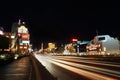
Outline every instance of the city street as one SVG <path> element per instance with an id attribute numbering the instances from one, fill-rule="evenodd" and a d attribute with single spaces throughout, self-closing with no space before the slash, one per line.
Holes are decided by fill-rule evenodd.
<path id="1" fill-rule="evenodd" d="M 69 1 L 49 1 L 51 0 L 46 1 L 42 0 L 38 2 L 36 1 L 15 1 L 9 0 L 10 2 L 2 0 L 1 4 L 0 23 L 0 80 L 120 80 L 120 31 L 119 27 L 120 25 L 119 21 L 120 17 L 120 8 L 118 8 L 116 2 L 112 1 L 107 2 L 95 1 L 94 2 L 90 1 L 87 3 L 86 1 L 82 1 L 77 2 L 73 0 Z M 83 8 L 80 7 L 83 6 Z"/>
<path id="2" fill-rule="evenodd" d="M 113 60 L 116 58 L 110 58 L 110 59 L 103 57 L 99 58 L 95 57 L 86 57 L 74 56 L 66 55 L 62 56 L 54 55 L 48 55 L 34 54 L 34 56 L 30 55 L 30 56 L 23 57 L 16 60 L 15 60 L 3 65 L 1 63 L 0 68 L 0 80 L 92 80 L 119 80 L 120 78 L 120 65 L 119 61 Z"/>
<path id="3" fill-rule="evenodd" d="M 50 73 L 56 77 L 57 77 L 58 80 L 87 80 L 85 79 L 90 80 L 116 80 L 120 79 L 120 64 L 116 62 L 112 61 L 114 62 L 110 62 L 107 60 L 108 61 L 104 61 L 104 58 L 101 58 L 97 59 L 93 57 L 94 58 L 84 57 L 68 56 L 50 56 L 35 54 L 37 55 L 35 55 L 38 60 L 45 66 Z"/>

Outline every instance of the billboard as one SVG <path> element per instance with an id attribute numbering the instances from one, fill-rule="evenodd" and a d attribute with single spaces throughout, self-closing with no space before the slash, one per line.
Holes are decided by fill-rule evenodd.
<path id="1" fill-rule="evenodd" d="M 22 43 L 29 44 L 30 44 L 30 41 L 28 40 L 29 41 L 25 40 L 27 41 L 23 40 Z"/>
<path id="2" fill-rule="evenodd" d="M 25 33 L 27 34 L 22 34 L 21 36 L 22 40 L 29 40 L 29 34 Z"/>
<path id="3" fill-rule="evenodd" d="M 20 26 L 18 29 L 18 33 L 28 33 L 28 29 L 24 26 Z"/>

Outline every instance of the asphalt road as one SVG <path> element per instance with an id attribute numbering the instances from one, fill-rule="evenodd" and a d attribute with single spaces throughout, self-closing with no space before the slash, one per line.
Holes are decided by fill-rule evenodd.
<path id="1" fill-rule="evenodd" d="M 119 63 L 114 61 L 112 62 L 111 63 L 111 57 L 109 62 L 108 57 L 106 61 L 106 58 L 101 58 L 97 59 L 93 57 L 94 58 L 83 57 L 67 56 L 54 56 L 48 55 L 50 56 L 35 54 L 35 56 L 39 61 L 42 65 L 44 65 L 47 70 L 54 76 L 57 77 L 57 80 L 92 80 L 90 79 L 95 80 L 120 80 L 120 65 Z M 114 59 L 114 58 L 112 59 L 113 61 Z"/>
<path id="2" fill-rule="evenodd" d="M 111 60 L 109 60 L 105 58 L 98 58 L 100 59 L 93 57 L 86 57 L 68 56 L 58 56 L 44 55 L 36 54 L 33 56 L 28 56 L 20 58 L 14 61 L 8 63 L 4 65 L 1 65 L 0 63 L 0 80 L 92 80 L 120 80 L 120 65 L 118 61 L 119 60 L 118 58 L 116 63 L 116 61 L 113 61 L 117 59 L 112 58 L 108 58 Z"/>

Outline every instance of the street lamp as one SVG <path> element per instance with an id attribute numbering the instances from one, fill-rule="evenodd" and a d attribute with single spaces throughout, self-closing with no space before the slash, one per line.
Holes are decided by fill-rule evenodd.
<path id="1" fill-rule="evenodd" d="M 79 53 L 79 45 L 77 45 L 77 53 Z"/>

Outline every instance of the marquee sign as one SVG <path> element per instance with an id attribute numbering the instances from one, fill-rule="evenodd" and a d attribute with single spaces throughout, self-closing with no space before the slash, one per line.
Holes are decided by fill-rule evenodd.
<path id="1" fill-rule="evenodd" d="M 18 29 L 18 33 L 28 33 L 28 29 L 24 26 L 20 26 Z"/>
<path id="2" fill-rule="evenodd" d="M 22 40 L 29 40 L 29 34 L 22 34 L 21 36 Z"/>

